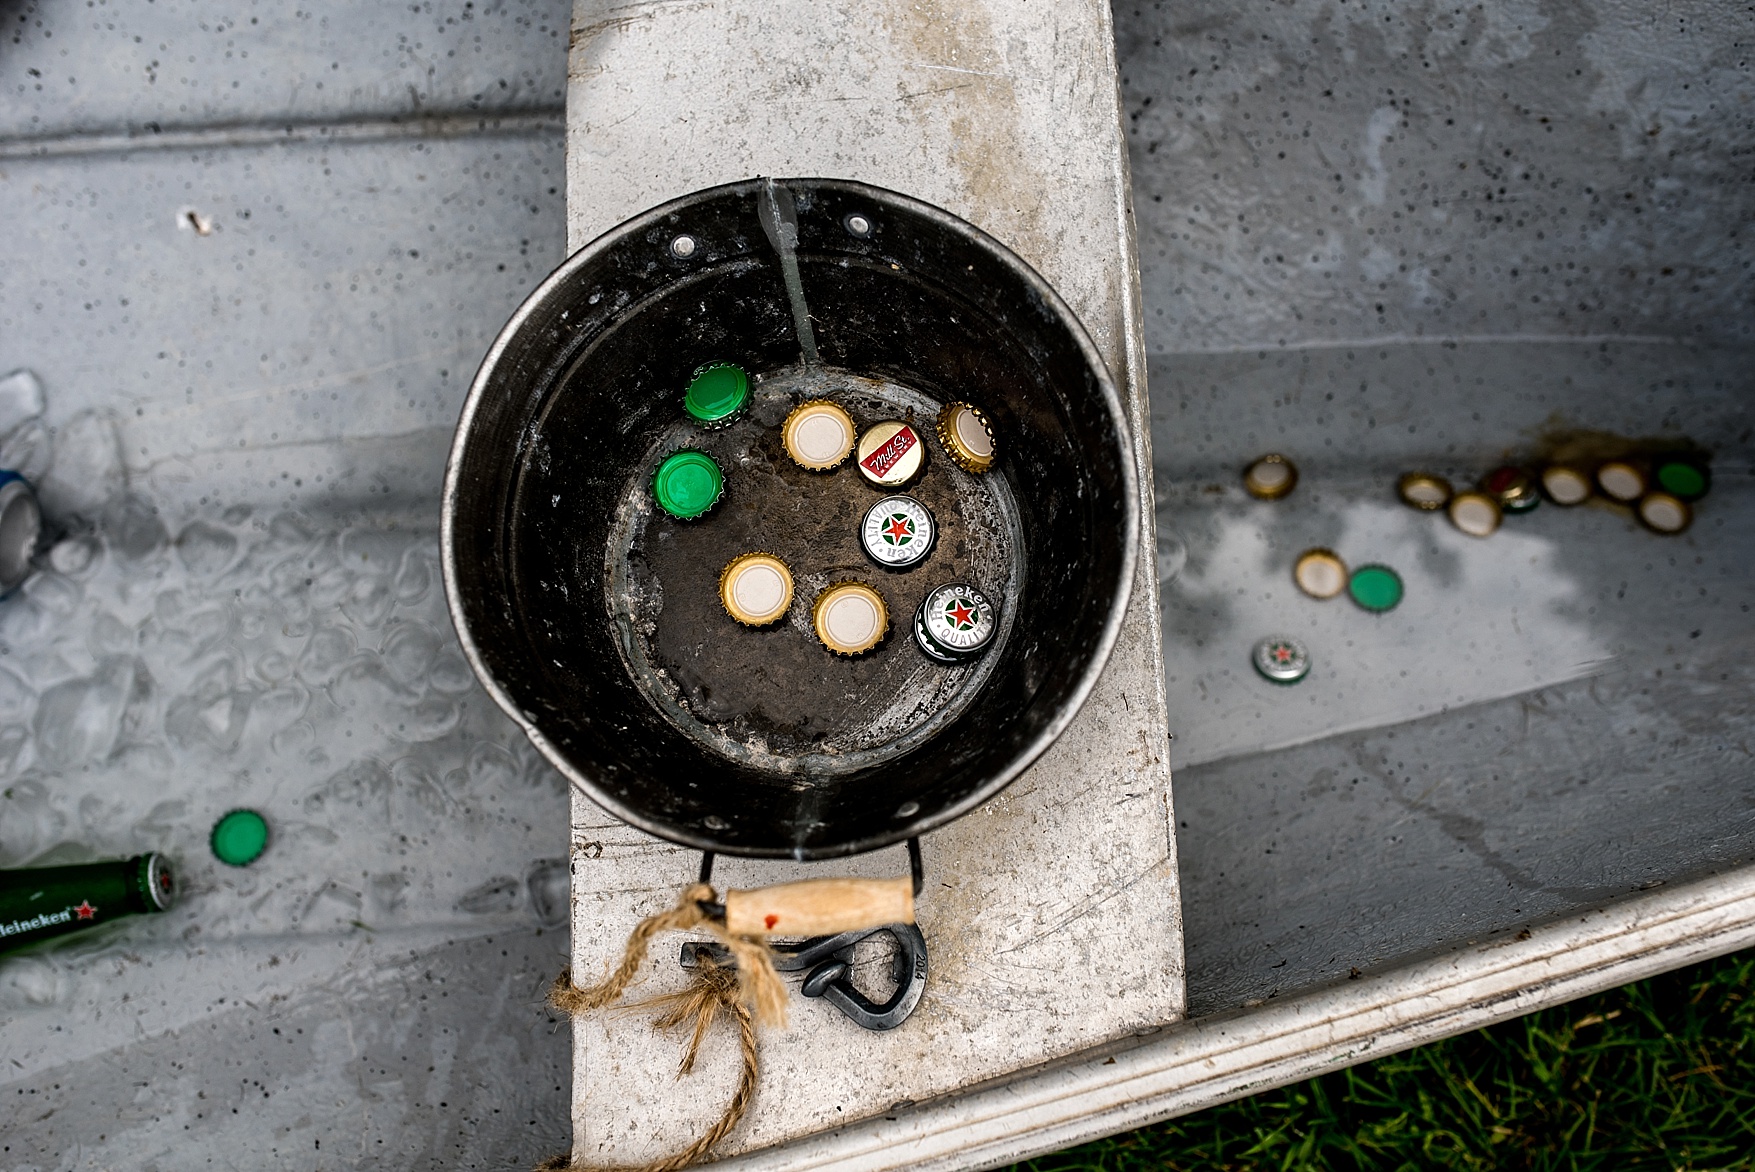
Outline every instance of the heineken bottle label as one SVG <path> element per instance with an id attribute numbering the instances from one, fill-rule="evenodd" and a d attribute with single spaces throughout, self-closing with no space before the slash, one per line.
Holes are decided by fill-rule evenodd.
<path id="1" fill-rule="evenodd" d="M 930 554 L 936 535 L 934 521 L 929 509 L 911 496 L 898 495 L 884 498 L 872 506 L 865 515 L 861 530 L 862 545 L 869 557 L 886 568 L 901 569 L 918 564 Z"/>
<path id="2" fill-rule="evenodd" d="M 997 627 L 995 607 L 979 590 L 967 584 L 955 583 L 937 588 L 929 594 L 922 606 L 921 619 L 926 636 L 941 649 L 955 655 L 970 655 L 984 650 L 993 639 Z"/>

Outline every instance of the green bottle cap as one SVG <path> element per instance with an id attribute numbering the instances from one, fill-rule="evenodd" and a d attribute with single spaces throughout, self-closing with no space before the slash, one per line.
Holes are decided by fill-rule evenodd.
<path id="1" fill-rule="evenodd" d="M 1685 502 L 1697 499 L 1705 494 L 1708 488 L 1707 476 L 1700 467 L 1686 461 L 1674 460 L 1663 463 L 1657 471 L 1657 481 L 1665 491 Z"/>
<path id="2" fill-rule="evenodd" d="M 1375 612 L 1385 612 L 1395 607 L 1403 598 L 1403 584 L 1398 574 L 1387 566 L 1372 564 L 1357 568 L 1351 576 L 1348 587 L 1351 598 L 1363 608 Z"/>
<path id="3" fill-rule="evenodd" d="M 711 457 L 699 451 L 683 450 L 669 455 L 658 467 L 653 478 L 653 492 L 659 506 L 673 517 L 685 520 L 697 518 L 708 512 L 721 497 L 724 483 L 722 471 Z"/>
<path id="4" fill-rule="evenodd" d="M 749 397 L 749 377 L 739 366 L 726 363 L 714 363 L 697 369 L 685 393 L 684 409 L 691 418 L 707 426 L 719 426 L 729 422 L 747 404 Z"/>
<path id="5" fill-rule="evenodd" d="M 211 850 L 219 860 L 229 865 L 242 867 L 251 863 L 261 856 L 267 846 L 268 826 L 262 815 L 250 809 L 239 809 L 228 812 L 215 824 L 210 837 Z"/>

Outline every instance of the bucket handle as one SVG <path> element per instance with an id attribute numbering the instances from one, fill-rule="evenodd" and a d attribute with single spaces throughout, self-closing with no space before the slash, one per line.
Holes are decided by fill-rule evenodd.
<path id="1" fill-rule="evenodd" d="M 754 889 L 725 891 L 721 907 L 707 911 L 722 914 L 726 930 L 733 935 L 754 936 L 815 937 L 878 928 L 889 924 L 914 924 L 914 900 L 924 884 L 924 871 L 918 837 L 908 838 L 910 876 L 885 879 L 836 878 L 806 879 Z M 708 884 L 714 860 L 714 852 L 704 852 L 699 881 Z"/>

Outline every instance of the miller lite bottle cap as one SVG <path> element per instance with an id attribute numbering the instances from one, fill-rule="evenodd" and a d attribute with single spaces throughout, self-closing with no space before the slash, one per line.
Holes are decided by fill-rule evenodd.
<path id="1" fill-rule="evenodd" d="M 783 617 L 789 609 L 793 594 L 793 580 L 788 568 L 782 560 L 770 554 L 753 552 L 740 555 L 727 564 L 720 576 L 719 593 L 723 607 L 733 619 L 746 626 L 757 627 L 768 625 Z"/>
<path id="2" fill-rule="evenodd" d="M 953 402 L 946 405 L 938 415 L 936 423 L 937 438 L 950 459 L 965 471 L 976 474 L 985 473 L 993 466 L 996 456 L 996 446 L 992 426 L 986 415 L 973 405 L 965 402 Z"/>
<path id="3" fill-rule="evenodd" d="M 1452 485 L 1442 477 L 1422 472 L 1410 472 L 1399 478 L 1397 486 L 1398 495 L 1403 502 L 1421 511 L 1434 511 L 1444 508 L 1449 502 L 1453 494 Z"/>
<path id="4" fill-rule="evenodd" d="M 850 415 L 837 404 L 827 400 L 810 400 L 799 405 L 787 417 L 782 428 L 783 444 L 791 458 L 802 467 L 815 471 L 828 471 L 842 463 L 853 450 L 856 434 L 855 425 Z"/>
<path id="5" fill-rule="evenodd" d="M 1277 454 L 1268 454 L 1258 459 L 1244 471 L 1244 486 L 1250 495 L 1263 500 L 1274 500 L 1284 497 L 1292 491 L 1297 481 L 1297 468 L 1286 458 Z"/>
<path id="6" fill-rule="evenodd" d="M 914 629 L 917 643 L 929 657 L 943 663 L 961 663 L 977 657 L 991 645 L 997 630 L 997 610 L 991 601 L 974 586 L 963 583 L 951 583 L 936 588 L 928 594 L 917 611 Z"/>
<path id="7" fill-rule="evenodd" d="M 680 520 L 690 520 L 704 515 L 714 507 L 723 495 L 724 477 L 717 463 L 705 453 L 690 449 L 670 453 L 654 472 L 652 487 L 657 504 L 667 513 Z"/>
<path id="8" fill-rule="evenodd" d="M 1575 506 L 1588 500 L 1594 491 L 1590 478 L 1577 468 L 1562 464 L 1550 464 L 1541 471 L 1542 488 L 1553 503 L 1565 507 Z"/>
<path id="9" fill-rule="evenodd" d="M 1449 503 L 1449 515 L 1456 528 L 1474 537 L 1487 537 L 1498 529 L 1501 519 L 1501 509 L 1497 499 L 1485 493 L 1471 491 L 1458 494 Z"/>
<path id="10" fill-rule="evenodd" d="M 873 424 L 859 439 L 856 458 L 860 473 L 873 485 L 884 488 L 901 488 L 914 479 L 924 467 L 925 448 L 918 430 L 910 423 L 898 420 L 891 420 Z"/>
<path id="11" fill-rule="evenodd" d="M 748 375 L 742 368 L 730 363 L 710 363 L 696 369 L 684 394 L 684 409 L 689 416 L 705 428 L 714 429 L 731 424 L 746 407 L 750 398 L 750 383 Z"/>
<path id="12" fill-rule="evenodd" d="M 859 655 L 877 646 L 887 633 L 889 625 L 887 605 L 875 587 L 859 581 L 842 581 L 830 585 L 817 596 L 812 609 L 813 625 L 820 641 L 830 651 L 843 656 Z"/>
<path id="13" fill-rule="evenodd" d="M 1294 580 L 1298 587 L 1309 596 L 1320 599 L 1333 598 L 1347 588 L 1348 574 L 1346 565 L 1334 552 L 1325 548 L 1313 548 L 1301 554 L 1294 566 Z"/>
<path id="14" fill-rule="evenodd" d="M 861 544 L 869 558 L 886 569 L 901 570 L 910 568 L 925 560 L 931 551 L 936 539 L 936 526 L 932 515 L 925 505 L 911 496 L 895 495 L 878 500 L 866 513 L 860 529 Z"/>
<path id="15" fill-rule="evenodd" d="M 1645 474 L 1633 463 L 1621 460 L 1613 460 L 1600 465 L 1596 474 L 1597 484 L 1604 494 L 1621 503 L 1630 503 L 1644 495 L 1647 485 Z"/>
<path id="16" fill-rule="evenodd" d="M 1654 532 L 1669 535 L 1681 533 L 1688 528 L 1692 520 L 1692 511 L 1689 504 L 1671 493 L 1660 491 L 1653 491 L 1640 498 L 1637 507 L 1637 513 L 1641 521 Z"/>

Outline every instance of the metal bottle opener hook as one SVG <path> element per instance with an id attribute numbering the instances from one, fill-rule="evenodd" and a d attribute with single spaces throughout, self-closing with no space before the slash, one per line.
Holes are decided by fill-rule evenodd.
<path id="1" fill-rule="evenodd" d="M 861 1027 L 876 1031 L 893 1029 L 909 1018 L 924 994 L 929 970 L 925 939 L 915 924 L 896 924 L 806 940 L 797 946 L 778 946 L 773 949 L 775 969 L 784 972 L 808 971 L 801 990 L 806 997 L 824 999 Z M 878 934 L 889 934 L 897 945 L 892 967 L 897 989 L 882 1003 L 873 1002 L 855 987 L 850 980 L 853 945 Z M 730 952 L 720 945 L 703 941 L 689 941 L 682 944 L 678 962 L 685 968 L 696 968 L 706 956 L 723 967 L 734 964 Z"/>

